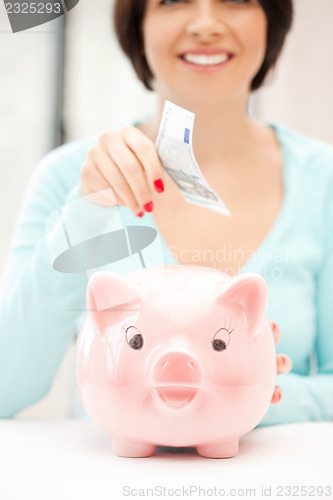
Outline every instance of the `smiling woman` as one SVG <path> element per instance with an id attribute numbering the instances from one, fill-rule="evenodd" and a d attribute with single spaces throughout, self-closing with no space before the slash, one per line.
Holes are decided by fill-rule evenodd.
<path id="1" fill-rule="evenodd" d="M 156 0 L 148 0 L 143 21 L 143 42 L 146 60 L 153 76 L 153 88 L 160 94 L 167 96 L 176 102 L 180 99 L 191 100 L 191 94 L 202 97 L 203 102 L 211 103 L 215 106 L 219 99 L 229 99 L 241 91 L 246 101 L 252 80 L 257 73 L 263 61 L 266 47 L 266 18 L 263 10 L 257 2 L 221 2 L 217 1 L 203 2 L 156 2 Z M 213 78 L 202 74 L 215 73 Z"/>
<path id="2" fill-rule="evenodd" d="M 144 42 L 142 35 L 142 25 L 145 12 L 148 7 L 149 3 L 144 0 L 124 0 L 121 2 L 116 2 L 114 12 L 116 34 L 120 44 L 125 54 L 129 57 L 140 80 L 143 82 L 147 89 L 152 90 L 152 85 L 153 75 L 145 57 Z M 245 8 L 244 4 L 259 6 L 263 9 L 267 22 L 267 40 L 265 56 L 260 68 L 253 80 L 251 84 L 251 90 L 255 90 L 259 88 L 263 82 L 267 73 L 275 64 L 279 56 L 283 46 L 286 35 L 291 28 L 293 8 L 291 0 L 282 0 L 278 1 L 262 0 L 230 1 L 219 1 L 222 8 L 229 4 L 229 8 Z M 195 2 L 186 2 L 177 0 L 173 1 L 169 0 L 161 1 L 157 0 L 149 2 L 155 4 L 156 8 L 160 5 L 171 6 L 178 9 L 181 4 L 190 4 Z"/>

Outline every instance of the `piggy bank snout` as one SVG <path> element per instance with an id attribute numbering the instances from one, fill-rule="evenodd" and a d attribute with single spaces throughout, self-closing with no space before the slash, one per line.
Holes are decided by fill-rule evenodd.
<path id="1" fill-rule="evenodd" d="M 155 362 L 152 368 L 151 375 L 151 382 L 158 400 L 165 407 L 172 410 L 179 410 L 188 406 L 196 397 L 200 388 L 203 384 L 203 373 L 198 361 L 192 355 L 182 352 L 177 352 L 173 351 L 161 355 Z"/>
<path id="2" fill-rule="evenodd" d="M 198 387 L 202 385 L 203 374 L 198 361 L 192 356 L 186 353 L 180 352 L 169 352 L 161 356 L 154 364 L 152 368 L 152 382 L 154 386 L 170 385 L 174 384 L 179 385 Z"/>

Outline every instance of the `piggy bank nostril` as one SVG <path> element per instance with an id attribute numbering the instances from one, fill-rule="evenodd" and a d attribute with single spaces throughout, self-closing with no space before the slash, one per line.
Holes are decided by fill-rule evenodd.
<path id="1" fill-rule="evenodd" d="M 188 365 L 191 370 L 194 370 L 195 369 L 194 364 L 191 360 L 190 362 L 189 360 Z"/>

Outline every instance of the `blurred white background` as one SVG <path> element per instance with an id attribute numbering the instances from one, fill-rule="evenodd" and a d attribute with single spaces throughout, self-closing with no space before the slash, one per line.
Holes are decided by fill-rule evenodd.
<path id="1" fill-rule="evenodd" d="M 146 91 L 141 83 L 137 81 L 129 63 L 120 52 L 112 30 L 111 19 L 112 0 L 80 0 L 79 4 L 62 18 L 33 29 L 18 33 L 12 34 L 3 2 L 0 2 L 0 154 L 1 161 L 0 180 L 0 272 L 3 267 L 20 201 L 32 169 L 45 153 L 57 145 L 60 140 L 59 123 L 62 123 L 62 137 L 65 142 L 86 137 L 100 131 L 148 114 L 154 105 L 154 95 Z M 259 120 L 282 123 L 333 144 L 333 100 L 331 96 L 333 85 L 333 42 L 331 22 L 333 18 L 333 0 L 295 0 L 295 21 L 277 68 L 268 80 L 266 86 L 254 95 L 251 106 L 252 112 Z M 64 44 L 62 38 L 63 20 L 65 21 Z"/>

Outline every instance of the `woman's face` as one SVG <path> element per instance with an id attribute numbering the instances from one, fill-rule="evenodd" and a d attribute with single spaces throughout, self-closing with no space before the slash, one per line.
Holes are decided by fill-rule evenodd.
<path id="1" fill-rule="evenodd" d="M 267 23 L 265 13 L 257 0 L 147 0 L 146 10 L 143 22 L 143 36 L 146 59 L 153 75 L 155 89 L 165 97 L 174 98 L 191 98 L 215 102 L 222 97 L 241 92 L 242 95 L 248 94 L 252 80 L 261 66 L 265 55 Z"/>

